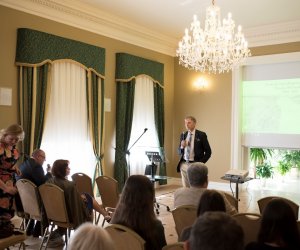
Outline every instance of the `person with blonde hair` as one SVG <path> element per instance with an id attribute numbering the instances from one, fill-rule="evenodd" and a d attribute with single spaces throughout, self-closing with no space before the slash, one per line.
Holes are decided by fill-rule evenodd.
<path id="1" fill-rule="evenodd" d="M 79 227 L 71 237 L 70 239 L 70 243 L 68 247 L 69 250 L 87 250 L 85 249 L 94 250 L 115 250 L 115 248 L 112 240 L 110 236 L 105 229 L 101 227 L 88 222 L 86 222 Z"/>
<path id="2" fill-rule="evenodd" d="M 0 238 L 4 238 L 9 236 L 13 234 L 13 224 L 11 223 L 11 219 L 14 215 L 13 204 L 13 200 L 14 196 L 17 192 L 17 189 L 15 185 L 15 180 L 14 173 L 20 174 L 19 168 L 15 165 L 19 158 L 19 153 L 16 147 L 17 143 L 24 138 L 24 132 L 22 127 L 18 124 L 14 124 L 0 131 Z"/>

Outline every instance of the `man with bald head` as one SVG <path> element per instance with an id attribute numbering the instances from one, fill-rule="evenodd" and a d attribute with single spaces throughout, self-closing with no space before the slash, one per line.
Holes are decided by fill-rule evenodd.
<path id="1" fill-rule="evenodd" d="M 37 150 L 34 150 L 31 157 L 23 162 L 20 166 L 20 170 L 22 174 L 22 175 L 16 177 L 17 180 L 22 179 L 27 179 L 34 183 L 37 187 L 45 183 L 48 179 L 53 177 L 52 176 L 50 172 L 51 170 L 48 166 L 46 176 L 43 167 L 44 161 L 45 163 L 46 156 L 44 151 L 40 149 L 35 149 Z M 35 222 L 35 225 L 33 220 L 31 220 L 31 222 L 28 227 L 27 230 L 27 235 L 31 235 L 31 234 L 35 237 L 41 236 L 42 235 L 41 228 L 41 223 L 38 221 Z M 47 224 L 45 216 L 43 224 Z M 19 209 L 22 210 L 23 208 L 19 203 Z M 43 209 L 42 212 L 44 212 Z"/>
<path id="2" fill-rule="evenodd" d="M 22 173 L 22 175 L 16 178 L 19 179 L 27 179 L 34 183 L 37 187 L 45 183 L 48 179 L 52 177 L 51 172 L 50 174 L 50 169 L 47 169 L 47 173 L 46 176 L 43 167 L 43 165 L 46 159 L 46 155 L 44 151 L 40 149 L 35 149 L 37 150 L 34 150 L 31 157 L 20 165 L 20 170 Z"/>

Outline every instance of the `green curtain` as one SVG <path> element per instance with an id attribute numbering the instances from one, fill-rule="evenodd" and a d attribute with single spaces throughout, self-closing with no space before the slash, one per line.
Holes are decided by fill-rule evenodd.
<path id="1" fill-rule="evenodd" d="M 167 176 L 166 169 L 165 159 L 164 142 L 164 91 L 162 87 L 157 84 L 155 85 L 154 86 L 154 106 L 155 124 L 158 136 L 160 150 L 160 154 L 162 157 L 163 161 L 160 165 L 160 168 L 159 175 L 163 176 Z M 162 180 L 158 182 L 162 185 L 163 184 L 167 184 L 167 180 Z"/>
<path id="2" fill-rule="evenodd" d="M 116 124 L 116 147 L 114 171 L 115 177 L 119 184 L 120 191 L 121 190 L 128 176 L 128 168 L 126 158 L 126 152 L 128 148 L 128 143 L 129 143 L 132 124 L 133 109 L 134 103 L 134 93 L 135 77 L 143 74 L 152 78 L 155 85 L 159 86 L 159 90 L 154 90 L 155 106 L 155 122 L 158 133 L 159 141 L 161 149 L 161 153 L 163 153 L 164 141 L 164 108 L 163 104 L 164 102 L 163 95 L 164 65 L 158 62 L 139 57 L 125 53 L 116 53 L 116 75 L 117 89 Z M 161 170 L 161 174 L 166 174 L 166 168 L 163 162 Z"/>
<path id="3" fill-rule="evenodd" d="M 126 82 L 117 82 L 116 110 L 116 141 L 115 156 L 114 175 L 119 184 L 119 190 L 121 191 L 123 187 L 128 176 L 127 155 L 128 146 L 130 138 L 132 124 L 133 112 L 134 99 L 135 83 L 135 78 L 130 81 Z"/>
<path id="4" fill-rule="evenodd" d="M 39 148 L 41 144 L 43 129 L 45 115 L 46 101 L 46 96 L 48 81 L 48 72 L 51 65 L 49 63 L 39 66 L 35 67 L 19 66 L 19 89 L 20 111 L 20 121 L 26 135 L 23 142 L 22 147 L 23 152 L 27 155 L 31 155 L 32 151 L 36 148 Z"/>
<path id="5" fill-rule="evenodd" d="M 102 175 L 103 140 L 104 108 L 104 84 L 105 62 L 105 49 L 92 45 L 27 28 L 19 28 L 17 36 L 16 63 L 19 69 L 19 82 L 20 116 L 21 123 L 25 131 L 25 138 L 23 142 L 23 152 L 29 155 L 34 148 L 38 148 L 41 144 L 45 113 L 46 102 L 50 83 L 48 83 L 49 75 L 49 71 L 52 61 L 61 59 L 72 60 L 78 62 L 86 67 L 88 72 L 87 83 L 87 95 L 90 132 L 92 140 L 94 152 L 97 161 L 94 178 L 98 175 Z"/>
<path id="6" fill-rule="evenodd" d="M 87 87 L 88 119 L 90 135 L 92 141 L 94 154 L 96 158 L 96 164 L 94 172 L 92 181 L 93 183 L 93 187 L 95 187 L 95 180 L 99 175 L 103 175 L 103 170 L 102 165 L 103 167 L 104 147 L 104 113 L 104 79 L 99 76 L 94 72 L 89 71 L 87 79 L 88 84 Z"/>
<path id="7" fill-rule="evenodd" d="M 46 60 L 52 61 L 62 59 L 70 59 L 76 61 L 80 63 L 88 68 L 92 68 L 101 75 L 105 75 L 105 49 L 92 45 L 70 39 L 39 31 L 26 28 L 18 28 L 17 40 L 16 61 L 18 63 L 34 64 L 38 64 Z"/>

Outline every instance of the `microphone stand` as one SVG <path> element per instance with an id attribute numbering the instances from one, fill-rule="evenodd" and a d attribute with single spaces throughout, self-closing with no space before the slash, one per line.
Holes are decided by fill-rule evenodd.
<path id="1" fill-rule="evenodd" d="M 132 148 L 140 139 L 146 132 L 148 130 L 146 127 L 143 132 L 134 142 L 125 153 L 128 155 L 128 176 L 130 176 L 130 151 Z"/>

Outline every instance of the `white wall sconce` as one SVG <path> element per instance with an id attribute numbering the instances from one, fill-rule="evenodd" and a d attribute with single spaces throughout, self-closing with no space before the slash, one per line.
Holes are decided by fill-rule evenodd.
<path id="1" fill-rule="evenodd" d="M 208 85 L 208 84 L 207 80 L 202 77 L 199 78 L 195 81 L 193 85 L 194 85 L 195 89 L 200 90 L 204 90 Z"/>

